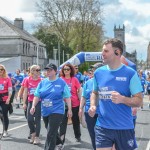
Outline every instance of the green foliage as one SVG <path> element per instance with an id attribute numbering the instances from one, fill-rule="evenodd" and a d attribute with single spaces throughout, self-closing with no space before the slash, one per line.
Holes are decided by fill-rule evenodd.
<path id="1" fill-rule="evenodd" d="M 58 38 L 57 35 L 48 33 L 49 32 L 45 29 L 47 28 L 41 27 L 33 34 L 33 35 L 42 42 L 46 45 L 46 47 L 48 58 L 53 59 L 54 59 L 53 49 L 58 49 L 58 44 L 60 44 L 60 63 L 63 63 L 63 50 L 64 52 L 64 61 L 68 60 L 67 59 L 67 55 L 66 55 L 67 53 L 70 54 L 71 57 L 73 54 L 73 53 L 70 47 L 68 47 L 64 45 L 63 44 Z M 57 54 L 57 60 L 58 58 L 58 52 Z"/>

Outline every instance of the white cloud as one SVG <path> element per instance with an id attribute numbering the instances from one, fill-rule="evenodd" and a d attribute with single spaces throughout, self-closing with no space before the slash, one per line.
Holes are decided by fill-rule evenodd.
<path id="1" fill-rule="evenodd" d="M 37 20 L 35 17 L 37 13 L 36 11 L 35 2 L 37 2 L 37 0 L 0 0 L 0 16 L 5 18 L 9 21 L 13 23 L 13 22 L 15 19 L 16 18 L 22 18 L 24 21 L 24 26 L 25 30 L 29 31 L 31 32 L 33 24 L 36 24 Z"/>
<path id="2" fill-rule="evenodd" d="M 136 49 L 138 53 L 138 58 L 140 58 L 141 60 L 141 53 L 142 55 L 142 59 L 143 59 L 146 60 L 147 49 L 150 38 L 150 1 L 148 0 L 105 0 L 104 11 L 104 25 L 105 23 L 104 29 L 106 32 L 106 36 L 109 37 L 113 37 L 113 29 L 115 24 L 118 26 L 122 26 L 124 23 L 126 32 L 125 36 L 126 40 L 126 47 L 127 51 L 131 52 L 135 50 Z M 4 17 L 10 21 L 10 19 L 12 23 L 15 18 L 22 18 L 24 21 L 24 26 L 26 30 L 31 31 L 32 25 L 38 21 L 35 17 L 36 13 L 37 13 L 36 9 L 35 4 L 38 0 L 0 0 L 0 16 Z"/>
<path id="3" fill-rule="evenodd" d="M 123 4 L 121 5 L 125 7 L 124 8 L 130 11 L 136 12 L 137 16 L 141 16 L 150 17 L 150 8 L 149 10 L 150 6 L 150 3 L 148 2 L 144 3 L 144 0 L 139 0 L 141 1 L 137 0 L 132 1 L 130 0 L 121 0 L 119 1 Z"/>
<path id="4" fill-rule="evenodd" d="M 142 0 L 133 0 L 135 1 L 127 0 L 118 0 L 118 3 L 113 5 L 113 3 L 106 3 L 108 4 L 104 7 L 105 17 L 105 24 L 106 36 L 111 37 L 113 32 L 112 30 L 115 24 L 118 26 L 120 25 L 121 27 L 124 23 L 125 27 L 125 32 L 126 50 L 129 52 L 136 50 L 138 54 L 138 59 L 142 59 L 146 60 L 147 58 L 147 49 L 150 39 L 150 8 L 150 1 Z"/>

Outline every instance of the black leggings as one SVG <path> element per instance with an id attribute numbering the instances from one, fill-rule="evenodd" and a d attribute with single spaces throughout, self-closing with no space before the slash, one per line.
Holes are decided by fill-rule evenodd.
<path id="1" fill-rule="evenodd" d="M 9 105 L 7 104 L 4 103 L 6 102 L 0 102 L 0 107 L 1 105 L 4 119 L 4 130 L 7 131 L 8 130 L 9 122 L 8 115 Z"/>

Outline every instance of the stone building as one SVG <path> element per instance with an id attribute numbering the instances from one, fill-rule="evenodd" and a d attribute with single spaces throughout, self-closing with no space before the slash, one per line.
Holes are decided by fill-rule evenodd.
<path id="1" fill-rule="evenodd" d="M 124 43 L 124 50 L 123 48 L 124 52 L 123 55 L 136 64 L 137 62 L 137 54 L 136 50 L 131 53 L 129 53 L 126 51 L 125 36 L 125 28 L 124 24 L 122 28 L 121 29 L 120 24 L 118 28 L 117 28 L 115 24 L 114 29 L 114 37 L 119 39 L 120 40 Z"/>
<path id="2" fill-rule="evenodd" d="M 116 27 L 116 24 L 114 27 L 114 37 L 119 39 L 119 40 L 123 42 L 124 46 L 123 50 L 124 52 L 124 57 L 126 55 L 126 51 L 125 40 L 125 26 L 123 25 L 122 29 L 119 24 L 119 28 Z"/>
<path id="3" fill-rule="evenodd" d="M 42 70 L 47 63 L 47 56 L 45 46 L 45 44 L 44 44 L 33 36 L 23 29 L 24 24 L 22 23 L 24 22 L 21 18 L 17 18 L 14 20 L 14 24 L 11 23 L 5 19 L 1 17 L 0 18 L 0 64 L 6 65 L 5 66 L 8 72 L 13 72 L 17 69 L 22 69 L 20 70 L 26 69 L 30 66 L 34 64 L 39 64 Z"/>

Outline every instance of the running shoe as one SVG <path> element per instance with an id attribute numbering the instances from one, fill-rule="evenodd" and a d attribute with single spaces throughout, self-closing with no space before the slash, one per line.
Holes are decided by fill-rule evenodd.
<path id="1" fill-rule="evenodd" d="M 4 131 L 3 137 L 8 137 L 8 132 L 6 131 Z"/>
<path id="2" fill-rule="evenodd" d="M 39 137 L 35 137 L 33 144 L 36 145 L 40 144 L 40 141 Z"/>

